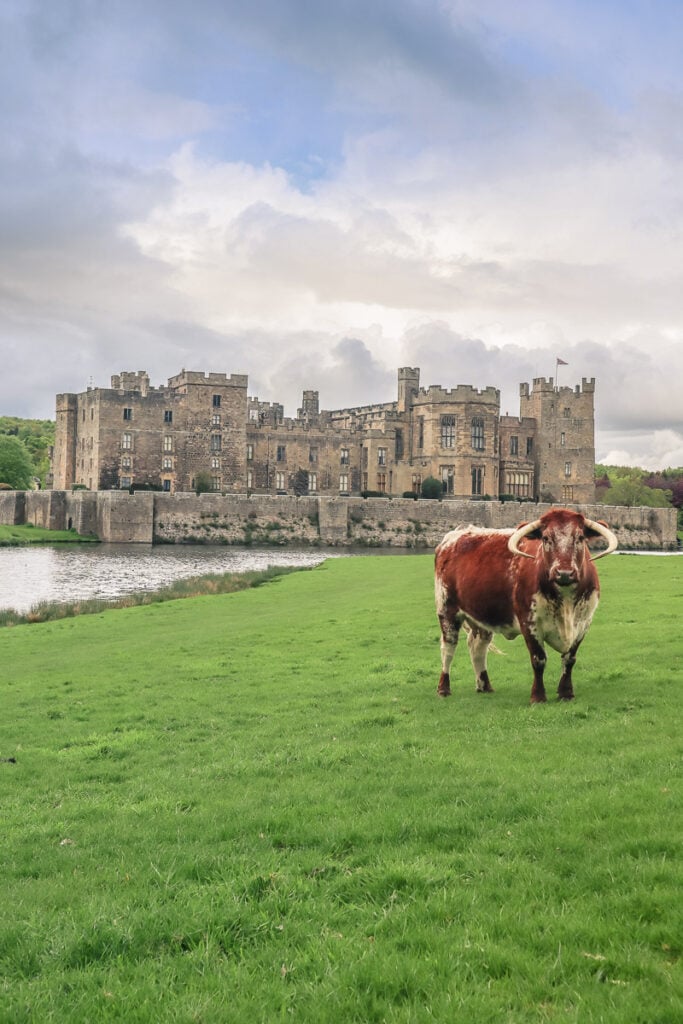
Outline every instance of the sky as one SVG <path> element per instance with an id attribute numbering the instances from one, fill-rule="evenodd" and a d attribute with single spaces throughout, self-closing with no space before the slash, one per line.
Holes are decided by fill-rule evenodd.
<path id="1" fill-rule="evenodd" d="M 183 369 L 249 374 L 249 393 L 296 412 L 303 389 L 317 389 L 322 409 L 395 400 L 398 366 L 420 366 L 422 385 L 499 387 L 502 413 L 519 414 L 519 383 L 552 376 L 566 387 L 596 378 L 596 460 L 659 469 L 683 464 L 683 4 L 674 0 L 226 0 L 0 0 L 0 414 L 54 419 L 56 394 L 109 386 L 112 373 L 146 369 L 157 386 Z"/>

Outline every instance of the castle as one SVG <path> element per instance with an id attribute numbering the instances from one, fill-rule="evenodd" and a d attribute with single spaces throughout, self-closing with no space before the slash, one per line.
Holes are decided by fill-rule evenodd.
<path id="1" fill-rule="evenodd" d="M 396 402 L 321 412 L 318 391 L 306 390 L 296 417 L 285 417 L 283 406 L 247 396 L 247 375 L 182 371 L 161 387 L 151 386 L 147 371 L 125 372 L 112 376 L 110 388 L 89 387 L 85 392 L 57 394 L 52 487 L 67 490 L 75 486 L 101 490 L 147 487 L 174 493 L 193 491 L 200 481 L 216 492 L 302 495 L 419 494 L 424 480 L 432 476 L 441 482 L 444 496 L 463 499 L 507 496 L 565 503 L 588 503 L 594 500 L 594 378 L 584 379 L 575 388 L 555 386 L 553 378 L 537 378 L 520 386 L 520 416 L 500 415 L 500 392 L 493 387 L 421 388 L 419 368 L 399 368 Z"/>

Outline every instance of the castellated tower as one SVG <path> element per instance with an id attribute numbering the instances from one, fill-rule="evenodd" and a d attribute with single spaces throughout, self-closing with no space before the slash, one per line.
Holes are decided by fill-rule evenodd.
<path id="1" fill-rule="evenodd" d="M 537 426 L 534 460 L 536 496 L 538 500 L 577 504 L 591 503 L 594 499 L 594 474 L 595 458 L 594 435 L 594 406 L 595 378 L 584 379 L 573 389 L 569 387 L 556 387 L 552 378 L 534 378 L 532 389 L 526 384 L 520 384 L 520 416 L 535 418 Z"/>
<path id="2" fill-rule="evenodd" d="M 410 407 L 414 398 L 416 397 L 419 391 L 420 377 L 420 368 L 403 367 L 398 369 L 398 406 L 397 411 L 404 414 Z"/>
<path id="3" fill-rule="evenodd" d="M 299 419 L 308 420 L 314 419 L 318 417 L 320 412 L 319 407 L 319 392 L 316 390 L 304 390 L 302 397 L 302 407 L 298 410 L 297 415 Z"/>

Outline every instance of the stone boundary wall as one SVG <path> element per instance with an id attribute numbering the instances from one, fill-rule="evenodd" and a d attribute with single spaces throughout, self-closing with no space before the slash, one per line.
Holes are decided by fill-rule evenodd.
<path id="1" fill-rule="evenodd" d="M 52 529 L 74 528 L 79 534 L 95 534 L 103 541 L 117 543 L 150 543 L 299 544 L 433 549 L 449 529 L 467 523 L 494 528 L 513 527 L 536 518 L 552 506 L 546 504 L 488 501 L 443 501 L 378 498 L 201 494 L 167 494 L 159 492 L 89 491 L 0 491 L 0 523 L 10 525 L 28 523 Z M 676 550 L 676 509 L 630 508 L 593 504 L 574 506 L 592 519 L 604 519 L 617 535 L 621 550 Z"/>

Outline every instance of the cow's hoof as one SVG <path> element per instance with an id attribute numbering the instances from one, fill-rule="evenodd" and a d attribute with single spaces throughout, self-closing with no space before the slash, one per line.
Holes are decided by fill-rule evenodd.
<path id="1" fill-rule="evenodd" d="M 532 695 L 530 699 L 530 704 L 541 704 L 547 702 L 547 698 L 545 695 L 541 696 Z"/>
<path id="2" fill-rule="evenodd" d="M 449 690 L 437 690 L 437 695 L 442 698 L 449 697 L 451 696 L 451 691 Z"/>
<path id="3" fill-rule="evenodd" d="M 574 700 L 574 693 L 570 694 L 558 694 L 558 701 L 563 701 L 568 702 Z"/>

